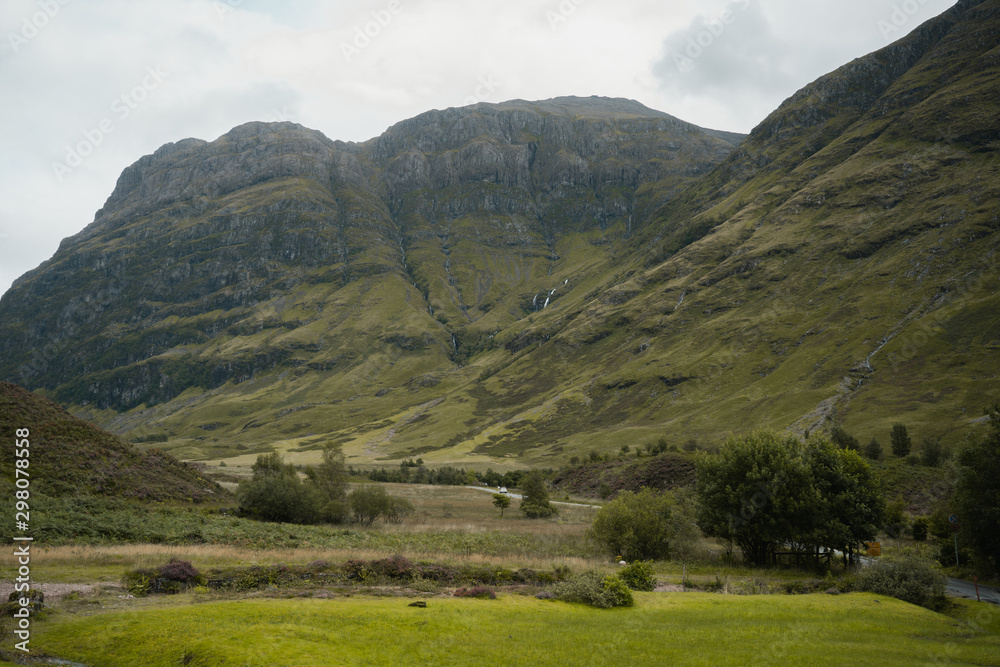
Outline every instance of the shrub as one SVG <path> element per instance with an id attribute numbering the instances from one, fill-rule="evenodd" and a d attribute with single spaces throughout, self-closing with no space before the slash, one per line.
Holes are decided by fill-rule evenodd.
<path id="1" fill-rule="evenodd" d="M 628 587 L 617 574 L 605 576 L 592 571 L 556 585 L 555 595 L 561 600 L 571 602 L 579 602 L 586 603 L 599 608 L 607 608 L 634 605 L 634 599 Z"/>
<path id="2" fill-rule="evenodd" d="M 319 502 L 320 498 L 313 487 L 303 484 L 294 473 L 277 472 L 264 461 L 257 460 L 262 465 L 256 470 L 252 479 L 240 483 L 237 493 L 241 514 L 252 518 L 267 521 L 303 524 L 315 523 L 320 517 Z"/>
<path id="3" fill-rule="evenodd" d="M 611 554 L 629 561 L 666 558 L 670 555 L 675 538 L 679 533 L 677 525 L 678 515 L 673 497 L 670 493 L 659 494 L 645 487 L 637 493 L 626 491 L 599 509 L 589 534 Z"/>
<path id="4" fill-rule="evenodd" d="M 890 435 L 891 450 L 893 455 L 901 458 L 909 455 L 911 450 L 911 439 L 908 433 L 907 427 L 901 423 L 895 423 L 892 428 Z"/>
<path id="5" fill-rule="evenodd" d="M 390 558 L 372 561 L 368 564 L 370 568 L 375 574 L 387 577 L 391 579 L 410 579 L 413 575 L 413 563 L 401 555 L 395 555 Z"/>
<path id="6" fill-rule="evenodd" d="M 879 460 L 882 456 L 882 446 L 879 442 L 876 437 L 873 437 L 865 448 L 865 453 L 866 457 L 872 460 Z"/>
<path id="7" fill-rule="evenodd" d="M 369 526 L 389 511 L 392 499 L 383 487 L 375 485 L 365 485 L 353 491 L 349 497 L 349 504 L 355 520 L 365 526 Z"/>
<path id="8" fill-rule="evenodd" d="M 636 561 L 621 569 L 618 574 L 620 577 L 630 589 L 640 591 L 653 591 L 656 586 L 656 580 L 653 575 L 654 573 L 652 563 L 648 561 Z"/>
<path id="9" fill-rule="evenodd" d="M 458 589 L 453 592 L 454 597 L 478 598 L 483 599 L 496 599 L 496 594 L 492 589 L 485 587 L 476 587 L 471 589 L 463 588 Z"/>
<path id="10" fill-rule="evenodd" d="M 160 567 L 159 572 L 160 577 L 168 580 L 186 583 L 191 583 L 199 579 L 199 572 L 190 562 L 176 559 L 172 559 L 170 562 Z"/>
<path id="11" fill-rule="evenodd" d="M 898 556 L 885 556 L 875 561 L 860 571 L 856 578 L 855 586 L 857 590 L 889 596 L 931 609 L 939 609 L 943 604 L 946 585 L 946 577 L 934 562 L 926 559 L 914 552 L 906 552 Z"/>
<path id="12" fill-rule="evenodd" d="M 922 461 L 925 466 L 932 467 L 937 467 L 945 457 L 944 449 L 938 437 L 925 437 L 923 440 L 923 447 L 921 455 Z"/>
<path id="13" fill-rule="evenodd" d="M 919 517 L 913 521 L 912 528 L 912 533 L 914 541 L 926 541 L 928 536 L 929 528 L 929 521 L 927 517 Z"/>

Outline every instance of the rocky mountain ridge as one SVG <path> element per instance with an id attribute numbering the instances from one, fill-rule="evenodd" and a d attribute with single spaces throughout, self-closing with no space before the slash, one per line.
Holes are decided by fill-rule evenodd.
<path id="1" fill-rule="evenodd" d="M 844 425 L 862 438 L 885 437 L 892 422 L 905 418 L 917 433 L 956 441 L 973 423 L 996 380 L 1000 332 L 997 259 L 1000 168 L 993 110 L 999 97 L 1000 1 L 964 1 L 895 44 L 842 67 L 793 95 L 745 139 L 693 126 L 630 101 L 581 98 L 480 105 L 421 114 L 360 145 L 336 142 L 296 125 L 251 123 L 210 143 L 188 140 L 164 147 L 127 170 L 96 221 L 0 300 L 0 376 L 37 388 L 121 434 L 165 436 L 178 457 L 251 460 L 256 452 L 277 448 L 295 460 L 312 461 L 323 442 L 340 441 L 353 461 L 422 457 L 430 463 L 557 463 L 575 452 L 618 447 L 648 438 L 707 439 L 762 425 L 804 430 Z"/>

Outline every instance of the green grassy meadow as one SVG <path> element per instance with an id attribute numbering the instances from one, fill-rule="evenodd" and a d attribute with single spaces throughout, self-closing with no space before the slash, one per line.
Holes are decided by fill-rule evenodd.
<path id="1" fill-rule="evenodd" d="M 409 608 L 410 598 L 262 599 L 209 601 L 194 593 L 165 599 L 132 601 L 130 608 L 106 612 L 95 609 L 87 615 L 57 614 L 37 624 L 32 646 L 53 656 L 94 665 L 484 665 L 695 665 L 794 664 L 812 661 L 893 665 L 941 664 L 1000 665 L 1000 639 L 995 628 L 942 615 L 889 598 L 866 594 L 781 596 L 726 596 L 704 593 L 639 593 L 634 608 L 610 610 L 508 594 L 493 601 L 435 597 L 427 599 L 427 608 Z"/>

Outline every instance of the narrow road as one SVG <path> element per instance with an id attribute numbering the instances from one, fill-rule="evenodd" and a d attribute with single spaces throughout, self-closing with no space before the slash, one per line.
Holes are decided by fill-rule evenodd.
<path id="1" fill-rule="evenodd" d="M 560 501 L 549 501 L 553 504 L 565 505 L 583 507 L 595 508 L 599 509 L 601 506 L 597 505 Z M 465 488 L 488 492 L 492 494 L 500 493 L 491 487 L 471 486 L 466 486 Z M 522 498 L 524 497 L 520 494 L 513 493 L 508 491 L 505 495 L 514 498 Z"/>
<path id="2" fill-rule="evenodd" d="M 948 578 L 947 593 L 952 596 L 975 600 L 977 599 L 975 585 L 973 582 L 952 578 Z M 996 604 L 1000 604 L 1000 592 L 996 588 L 980 584 L 978 585 L 979 595 L 982 601 Z"/>

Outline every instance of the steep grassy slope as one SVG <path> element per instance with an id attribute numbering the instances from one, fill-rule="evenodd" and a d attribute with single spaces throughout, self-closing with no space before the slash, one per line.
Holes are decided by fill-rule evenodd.
<path id="1" fill-rule="evenodd" d="M 3 470 L 4 487 L 14 488 L 15 434 L 20 429 L 28 429 L 28 476 L 32 496 L 44 495 L 52 497 L 112 496 L 119 499 L 200 501 L 230 498 L 226 491 L 187 465 L 162 452 L 142 452 L 117 437 L 71 415 L 51 401 L 8 383 L 0 382 L 0 430 L 10 444 L 0 449 L 0 466 Z"/>

